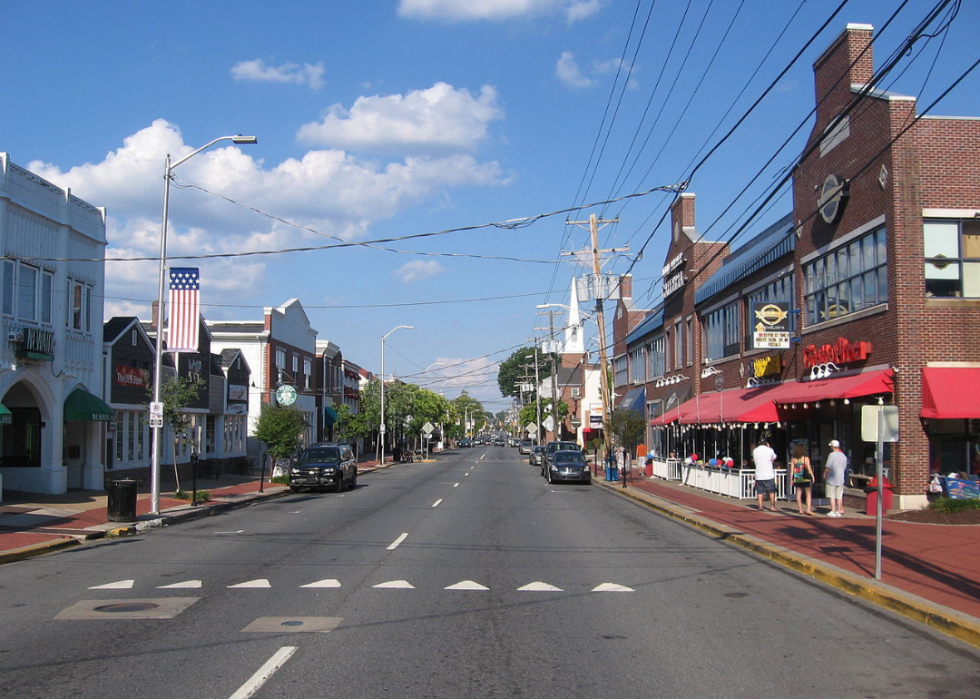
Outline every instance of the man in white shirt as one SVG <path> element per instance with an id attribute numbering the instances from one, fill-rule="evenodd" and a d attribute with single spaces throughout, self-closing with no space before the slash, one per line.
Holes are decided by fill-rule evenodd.
<path id="1" fill-rule="evenodd" d="M 845 480 L 845 475 L 848 463 L 847 456 L 843 453 L 839 440 L 832 440 L 829 444 L 832 450 L 825 463 L 824 478 L 827 495 L 830 501 L 831 509 L 827 516 L 840 517 L 844 516 L 843 503 L 843 495 Z"/>
<path id="2" fill-rule="evenodd" d="M 774 463 L 777 457 L 776 453 L 769 445 L 768 441 L 763 439 L 752 452 L 756 475 L 755 487 L 759 511 L 764 510 L 763 501 L 766 494 L 770 503 L 770 511 L 777 512 L 776 503 L 776 488 Z"/>

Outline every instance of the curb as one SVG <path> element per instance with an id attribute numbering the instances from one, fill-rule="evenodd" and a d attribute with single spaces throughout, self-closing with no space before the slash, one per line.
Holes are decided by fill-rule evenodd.
<path id="1" fill-rule="evenodd" d="M 80 539 L 66 535 L 65 537 L 50 541 L 31 545 L 0 553 L 0 565 L 27 560 L 47 553 L 78 546 L 82 543 Z"/>
<path id="2" fill-rule="evenodd" d="M 593 479 L 595 484 L 613 493 L 727 543 L 734 545 L 781 566 L 825 584 L 849 595 L 882 607 L 980 649 L 980 624 L 965 618 L 953 610 L 921 600 L 914 596 L 850 574 L 787 549 L 769 543 L 712 521 L 691 515 L 674 508 L 669 501 L 636 489 L 622 488 L 620 483 L 608 483 Z"/>

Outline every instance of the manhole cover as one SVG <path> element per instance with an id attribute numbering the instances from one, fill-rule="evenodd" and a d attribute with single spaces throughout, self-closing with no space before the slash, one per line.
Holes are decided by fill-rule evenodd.
<path id="1" fill-rule="evenodd" d="M 95 607 L 94 611 L 100 612 L 119 613 L 131 613 L 148 611 L 154 609 L 158 609 L 160 605 L 153 603 L 145 602 L 143 603 L 126 603 L 106 605 Z"/>
<path id="2" fill-rule="evenodd" d="M 292 620 L 290 621 L 286 621 L 282 623 L 282 626 L 301 626 L 305 623 L 301 621 Z"/>
<path id="3" fill-rule="evenodd" d="M 328 633 L 336 628 L 343 619 L 336 617 L 259 617 L 249 624 L 241 631 L 251 633 Z"/>

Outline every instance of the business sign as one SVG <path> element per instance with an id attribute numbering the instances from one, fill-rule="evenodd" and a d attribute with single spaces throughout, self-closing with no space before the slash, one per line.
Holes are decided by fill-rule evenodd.
<path id="1" fill-rule="evenodd" d="M 790 345 L 790 337 L 789 304 L 785 302 L 755 302 L 752 309 L 755 320 L 753 331 L 753 348 L 758 349 L 788 349 Z"/>
<path id="2" fill-rule="evenodd" d="M 851 342 L 844 338 L 839 338 L 832 344 L 827 344 L 818 348 L 816 345 L 811 345 L 803 349 L 803 365 L 806 370 L 822 364 L 832 363 L 839 365 L 866 360 L 872 352 L 872 344 L 868 342 Z"/>
<path id="3" fill-rule="evenodd" d="M 752 378 L 763 378 L 780 375 L 782 371 L 781 355 L 769 355 L 749 362 L 750 372 Z"/>
<path id="4" fill-rule="evenodd" d="M 244 385 L 229 384 L 228 389 L 228 397 L 229 401 L 238 401 L 247 402 L 248 398 L 248 387 Z"/>
<path id="5" fill-rule="evenodd" d="M 115 381 L 116 385 L 139 388 L 148 388 L 150 384 L 150 371 L 133 367 L 116 365 L 114 368 Z"/>

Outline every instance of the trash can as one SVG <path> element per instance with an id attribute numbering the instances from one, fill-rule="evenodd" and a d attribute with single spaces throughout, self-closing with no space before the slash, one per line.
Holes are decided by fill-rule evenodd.
<path id="1" fill-rule="evenodd" d="M 107 505 L 108 509 L 107 513 L 109 522 L 131 522 L 136 520 L 137 486 L 137 481 L 132 479 L 110 480 L 107 485 L 108 498 Z"/>

